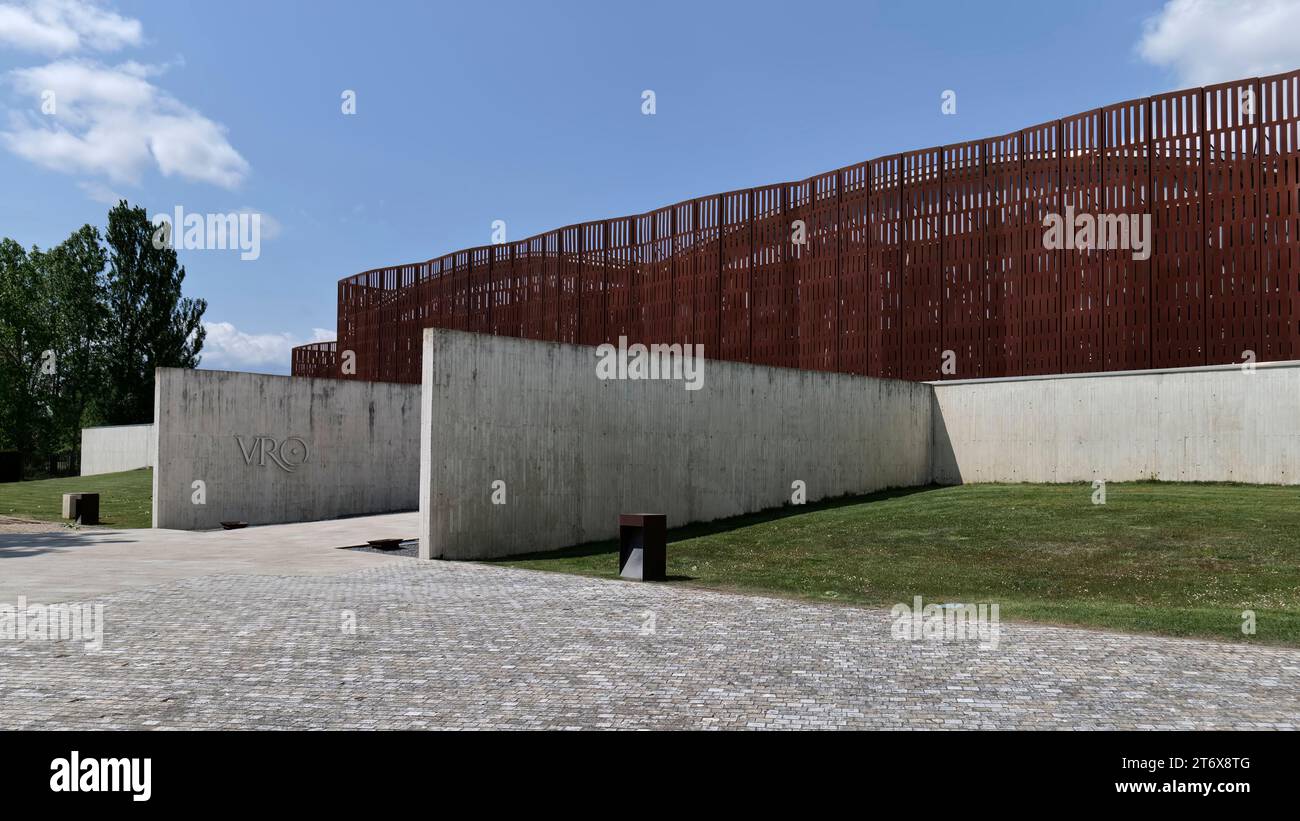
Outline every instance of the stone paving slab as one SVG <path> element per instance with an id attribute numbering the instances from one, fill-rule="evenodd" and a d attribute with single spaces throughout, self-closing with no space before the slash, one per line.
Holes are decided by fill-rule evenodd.
<path id="1" fill-rule="evenodd" d="M 650 728 L 659 729 L 802 728 L 1295 729 L 1300 722 L 1300 651 L 1004 623 L 996 651 L 974 643 L 893 640 L 889 612 L 460 563 L 372 555 L 376 566 L 328 575 L 225 574 L 179 580 L 100 596 L 107 624 L 103 651 L 93 654 L 76 642 L 0 641 L 0 728 L 452 728 Z"/>
<path id="2" fill-rule="evenodd" d="M 410 512 L 333 520 L 254 527 L 229 531 L 185 531 L 161 529 L 71 529 L 54 526 L 48 532 L 0 533 L 0 603 L 16 601 L 17 596 L 25 596 L 30 603 L 80 600 L 129 588 L 149 586 L 168 581 L 225 573 L 265 573 L 295 575 L 332 574 L 381 564 L 384 556 L 366 551 L 338 550 L 380 538 L 412 538 L 418 535 L 418 512 Z"/>

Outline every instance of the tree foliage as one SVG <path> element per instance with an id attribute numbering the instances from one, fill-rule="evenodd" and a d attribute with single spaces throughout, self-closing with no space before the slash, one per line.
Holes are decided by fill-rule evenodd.
<path id="1" fill-rule="evenodd" d="M 127 424 L 152 421 L 154 367 L 196 367 L 204 338 L 201 320 L 207 303 L 181 296 L 185 272 L 171 248 L 154 248 L 153 231 L 144 210 L 122 202 L 110 211 L 106 238 L 94 226 L 84 225 L 51 250 L 25 249 L 11 238 L 0 239 L 0 447 L 21 450 L 30 465 L 43 470 L 52 456 L 79 450 L 81 427 L 97 424 Z"/>

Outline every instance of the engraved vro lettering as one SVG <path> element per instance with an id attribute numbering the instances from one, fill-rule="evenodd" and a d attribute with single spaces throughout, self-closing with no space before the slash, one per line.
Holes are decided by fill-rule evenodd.
<path id="1" fill-rule="evenodd" d="M 245 437 L 235 435 L 236 440 L 245 461 L 246 465 L 264 467 L 268 461 L 289 473 L 295 472 L 297 468 L 308 461 L 308 447 L 305 441 L 299 437 L 288 437 L 279 443 L 273 437 L 263 436 L 250 437 L 250 441 L 245 445 Z"/>

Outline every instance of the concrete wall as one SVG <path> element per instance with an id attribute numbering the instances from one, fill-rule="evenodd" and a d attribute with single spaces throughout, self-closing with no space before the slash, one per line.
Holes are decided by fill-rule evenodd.
<path id="1" fill-rule="evenodd" d="M 347 515 L 417 509 L 419 478 L 419 386 L 199 370 L 158 369 L 156 382 L 155 419 L 157 466 L 154 473 L 153 522 L 155 527 L 187 529 L 215 528 L 223 520 L 242 520 L 254 524 L 318 520 Z M 206 505 L 192 503 L 195 480 L 206 484 Z"/>
<path id="2" fill-rule="evenodd" d="M 1167 371 L 1063 377 L 1010 379 L 934 385 L 933 478 L 939 483 L 1117 481 L 1144 479 L 1289 484 L 1300 483 L 1300 362 L 1259 364 L 1252 373 L 1233 365 Z"/>
<path id="3" fill-rule="evenodd" d="M 155 463 L 155 437 L 152 423 L 139 425 L 110 426 L 83 428 L 81 432 L 81 476 L 87 476 L 152 467 Z"/>
<path id="4" fill-rule="evenodd" d="M 422 558 L 485 558 L 560 547 L 617 536 L 617 515 L 626 512 L 666 513 L 670 527 L 775 507 L 790 502 L 792 481 L 806 482 L 808 500 L 928 482 L 931 388 L 922 384 L 706 360 L 703 389 L 688 392 L 681 381 L 603 381 L 597 378 L 595 348 L 430 329 L 424 337 L 420 494 Z M 506 505 L 492 505 L 492 483 L 505 481 Z"/>

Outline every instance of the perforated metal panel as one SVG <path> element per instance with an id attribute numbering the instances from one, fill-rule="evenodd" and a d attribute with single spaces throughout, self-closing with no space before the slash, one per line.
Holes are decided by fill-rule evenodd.
<path id="1" fill-rule="evenodd" d="M 721 333 L 719 358 L 736 361 L 750 361 L 751 330 L 750 325 L 751 266 L 752 252 L 752 191 L 739 191 L 722 195 L 720 219 L 721 239 Z"/>
<path id="2" fill-rule="evenodd" d="M 429 276 L 421 285 L 420 291 L 422 304 L 424 302 L 424 327 L 442 327 L 442 260 L 429 260 L 428 264 Z M 339 340 L 343 337 L 342 326 L 339 330 Z M 342 303 L 338 309 L 343 310 Z"/>
<path id="3" fill-rule="evenodd" d="M 1062 348 L 1061 368 L 1063 372 L 1088 372 L 1101 370 L 1103 359 L 1103 300 L 1101 252 L 1097 247 L 1095 227 L 1097 215 L 1101 213 L 1101 176 L 1100 111 L 1092 111 L 1061 120 L 1061 188 L 1066 246 L 1061 250 Z M 1091 219 L 1094 226 L 1091 239 L 1086 235 L 1087 224 L 1079 218 Z"/>
<path id="4" fill-rule="evenodd" d="M 292 373 L 298 376 L 321 378 L 334 378 L 339 376 L 338 341 L 331 342 L 311 343 L 293 348 L 291 352 Z"/>
<path id="5" fill-rule="evenodd" d="M 785 186 L 776 185 L 754 189 L 752 193 L 753 212 L 752 305 L 752 361 L 756 364 L 791 367 L 797 364 L 797 349 L 793 338 L 795 299 L 793 267 L 786 264 L 791 247 L 792 215 L 785 213 Z"/>
<path id="6" fill-rule="evenodd" d="M 444 258 L 443 269 L 450 272 L 447 282 L 447 290 L 446 295 L 449 301 L 449 329 L 469 331 L 469 277 L 468 252 L 459 251 Z"/>
<path id="7" fill-rule="evenodd" d="M 811 178 L 690 200 L 654 212 L 564 228 L 504 246 L 468 249 L 426 262 L 376 269 L 339 281 L 337 362 L 355 352 L 359 378 L 419 381 L 420 329 L 438 327 L 594 344 L 605 341 L 700 342 L 710 357 L 913 379 L 1169 367 L 1240 361 L 1247 350 L 1263 361 L 1300 357 L 1299 71 L 1125 102 L 989 139 L 882 158 Z M 1092 219 L 1092 247 L 1046 248 L 1044 217 Z M 327 352 L 305 348 L 294 353 L 294 372 L 320 372 Z M 941 374 L 944 349 L 956 354 L 957 374 Z M 795 221 L 803 222 L 806 243 L 793 241 Z"/>
<path id="8" fill-rule="evenodd" d="M 666 343 L 674 341 L 673 263 L 672 256 L 672 207 L 656 210 L 641 220 L 644 239 L 640 244 L 643 263 L 641 267 L 643 279 L 637 296 L 641 309 L 642 341 L 648 343 L 657 342 Z"/>
<path id="9" fill-rule="evenodd" d="M 1300 71 L 1260 79 L 1260 86 L 1261 226 L 1260 298 L 1262 347 L 1260 361 L 1279 361 L 1300 358 Z"/>
<path id="10" fill-rule="evenodd" d="M 1021 234 L 1022 296 L 1022 365 L 1024 374 L 1061 373 L 1061 281 L 1060 277 L 1061 251 L 1045 247 L 1045 218 L 1049 215 L 1061 215 L 1060 172 L 1060 122 L 1054 122 L 1023 130 L 1020 134 L 1022 165 L 1023 228 Z"/>
<path id="11" fill-rule="evenodd" d="M 784 229 L 779 245 L 782 260 L 783 300 L 780 364 L 789 367 L 799 367 L 801 343 L 801 301 L 803 289 L 800 279 L 804 259 L 808 254 L 807 241 L 808 217 L 811 206 L 811 195 L 808 181 L 778 185 L 781 192 L 781 218 Z M 804 227 L 804 242 L 797 245 L 793 242 L 796 222 Z M 759 323 L 755 317 L 753 321 L 755 333 L 758 334 Z"/>
<path id="12" fill-rule="evenodd" d="M 722 197 L 699 198 L 692 203 L 695 234 L 693 245 L 694 287 L 694 307 L 693 334 L 695 343 L 704 345 L 705 356 L 721 359 L 721 269 L 720 218 L 722 207 Z"/>
<path id="13" fill-rule="evenodd" d="M 900 156 L 871 161 L 869 265 L 869 319 L 868 374 L 876 377 L 899 378 L 901 374 L 901 357 L 902 341 L 899 316 L 901 287 L 899 283 L 902 264 L 900 226 L 901 211 Z"/>
<path id="14" fill-rule="evenodd" d="M 1150 100 L 1141 99 L 1106 107 L 1102 113 L 1102 209 L 1105 213 L 1099 218 L 1098 233 L 1108 248 L 1102 251 L 1104 308 L 1103 313 L 1104 338 L 1103 342 L 1104 370 L 1130 370 L 1150 367 L 1149 331 L 1151 314 L 1149 257 L 1151 236 L 1150 167 L 1148 160 L 1148 124 Z"/>
<path id="15" fill-rule="evenodd" d="M 1153 254 L 1149 266 L 1151 281 L 1151 366 L 1157 368 L 1193 366 L 1205 363 L 1204 244 L 1202 204 L 1203 174 L 1201 159 L 1201 98 L 1198 90 L 1160 95 L 1151 98 L 1151 155 Z"/>
<path id="16" fill-rule="evenodd" d="M 902 249 L 900 314 L 902 335 L 901 374 L 904 379 L 939 379 L 942 359 L 942 306 L 941 260 L 942 248 L 940 220 L 941 192 L 941 152 L 938 148 L 903 154 L 901 158 L 903 210 L 902 219 Z"/>
<path id="17" fill-rule="evenodd" d="M 634 234 L 635 219 L 628 217 L 608 220 L 607 229 L 608 251 L 606 257 L 606 342 L 617 344 L 620 336 L 632 338 L 633 309 L 631 292 L 636 253 Z"/>
<path id="18" fill-rule="evenodd" d="M 832 172 L 811 178 L 807 183 L 792 187 L 793 216 L 804 221 L 807 233 L 805 245 L 794 249 L 794 263 L 796 267 L 798 367 L 816 370 L 837 370 L 837 344 L 840 338 L 838 325 L 839 283 L 839 173 Z M 807 191 L 807 201 L 801 195 L 802 189 Z"/>
<path id="19" fill-rule="evenodd" d="M 870 163 L 859 163 L 840 172 L 841 185 L 840 207 L 839 310 L 840 321 L 839 352 L 839 369 L 847 373 L 864 374 L 868 372 L 869 305 L 870 221 Z"/>
<path id="20" fill-rule="evenodd" d="M 1241 362 L 1247 351 L 1257 359 L 1262 346 L 1260 317 L 1258 191 L 1259 169 L 1257 115 L 1258 82 L 1253 79 L 1207 87 L 1203 93 L 1204 153 L 1204 206 L 1206 241 L 1206 364 Z"/>
<path id="21" fill-rule="evenodd" d="M 984 164 L 983 253 L 984 257 L 983 322 L 984 349 L 982 375 L 988 377 L 1014 376 L 1023 372 L 1022 349 L 1022 302 L 1024 294 L 1021 245 L 1024 228 L 1023 205 L 1021 201 L 1021 184 L 1023 172 L 1020 153 L 1020 134 L 1015 134 L 985 140 L 983 148 Z"/>
<path id="22" fill-rule="evenodd" d="M 985 205 L 985 148 L 981 140 L 947 147 L 943 151 L 942 215 L 943 335 L 943 351 L 952 351 L 952 369 L 941 369 L 941 378 L 977 378 L 983 376 L 985 307 L 984 302 L 986 284 L 984 235 Z"/>
<path id="23" fill-rule="evenodd" d="M 491 245 L 472 249 L 468 252 L 470 263 L 469 282 L 468 327 L 472 332 L 486 333 L 491 331 L 490 304 L 492 282 L 491 275 Z"/>
<path id="24" fill-rule="evenodd" d="M 492 333 L 498 335 L 517 337 L 522 335 L 522 306 L 517 302 L 514 274 L 513 246 L 506 244 L 491 246 L 492 257 L 490 273 L 492 282 L 490 318 Z"/>
<path id="25" fill-rule="evenodd" d="M 541 338 L 547 341 L 560 341 L 561 306 L 560 272 L 560 257 L 561 235 L 558 230 L 543 234 L 542 239 L 543 326 Z"/>
<path id="26" fill-rule="evenodd" d="M 671 343 L 695 344 L 694 316 L 696 280 L 695 273 L 695 229 L 694 220 L 695 210 L 693 201 L 675 205 L 672 209 L 671 240 L 670 248 L 673 288 L 672 296 L 673 314 Z"/>
<path id="27" fill-rule="evenodd" d="M 582 267 L 581 262 L 581 226 L 574 225 L 564 228 L 559 232 L 560 252 L 558 261 L 559 293 L 559 309 L 557 325 L 557 337 L 559 341 L 572 344 L 579 342 L 579 327 L 581 316 L 580 292 Z"/>
<path id="28" fill-rule="evenodd" d="M 606 330 L 607 312 L 605 304 L 605 284 L 607 272 L 606 257 L 606 222 L 586 222 L 580 226 L 582 246 L 582 267 L 580 279 L 581 306 L 580 340 L 584 345 L 601 345 L 607 338 Z"/>

